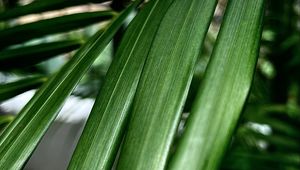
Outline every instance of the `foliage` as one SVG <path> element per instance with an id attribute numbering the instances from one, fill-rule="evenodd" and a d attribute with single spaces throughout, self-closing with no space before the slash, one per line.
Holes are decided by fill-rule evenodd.
<path id="1" fill-rule="evenodd" d="M 34 88 L 40 89 L 15 118 L 8 114 L 0 115 L 0 169 L 21 169 L 24 165 L 55 118 L 68 96 L 95 97 L 96 101 L 69 164 L 68 169 L 151 169 L 199 169 L 203 170 L 224 169 L 248 170 L 253 169 L 276 169 L 291 170 L 300 168 L 300 133 L 299 82 L 300 30 L 298 25 L 300 13 L 300 1 L 292 0 L 281 1 L 277 0 L 228 0 L 223 20 L 217 22 L 213 15 L 225 1 L 209 0 L 153 0 L 147 1 L 137 0 L 131 3 L 127 0 L 113 0 L 108 8 L 92 12 L 84 12 L 35 21 L 31 23 L 17 24 L 19 17 L 31 14 L 56 10 L 69 7 L 93 3 L 103 6 L 103 0 L 36 0 L 29 4 L 19 6 L 11 1 L 1 1 L 0 18 L 0 68 L 1 74 L 8 78 L 15 76 L 18 80 L 6 81 L 0 84 L 0 102 Z M 59 65 L 54 73 L 45 67 L 45 63 L 51 63 L 60 56 L 65 61 Z M 219 26 L 221 22 L 220 31 L 209 29 L 210 24 Z M 96 23 L 101 24 L 78 31 L 73 31 Z M 129 19 L 131 15 L 135 15 L 133 19 Z M 90 31 L 95 27 L 98 31 Z"/>

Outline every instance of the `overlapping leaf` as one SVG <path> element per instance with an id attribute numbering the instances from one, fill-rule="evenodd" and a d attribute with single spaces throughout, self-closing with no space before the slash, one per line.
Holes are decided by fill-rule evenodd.
<path id="1" fill-rule="evenodd" d="M 93 37 L 83 46 L 69 62 L 42 87 L 22 110 L 17 117 L 5 130 L 0 137 L 0 169 L 12 169 L 16 170 L 21 168 L 31 154 L 45 132 L 57 115 L 57 113 L 67 97 L 84 74 L 110 41 L 118 29 L 123 23 L 134 7 L 132 6 L 118 16 L 104 32 L 101 31 Z"/>
<path id="2" fill-rule="evenodd" d="M 12 120 L 13 122 L 14 116 L 12 115 L 0 115 L 0 132 L 4 129 L 2 128 L 6 128 L 4 127 L 11 122 Z"/>
<path id="3" fill-rule="evenodd" d="M 63 53 L 69 52 L 76 49 L 80 47 L 83 42 L 79 40 L 68 40 L 64 41 L 60 41 L 40 44 L 22 47 L 0 51 L 0 70 L 6 70 L 14 68 L 19 68 L 24 66 L 28 66 L 36 64 L 40 62 L 56 56 Z"/>
<path id="4" fill-rule="evenodd" d="M 211 60 L 192 108 L 191 114 L 187 121 L 186 129 L 174 157 L 171 162 L 170 169 L 209 170 L 213 170 L 217 169 L 226 149 L 238 120 L 249 91 L 251 84 L 257 60 L 262 26 L 262 20 L 264 8 L 264 0 L 230 0 L 228 5 L 223 23 L 214 50 Z"/>
<path id="5" fill-rule="evenodd" d="M 13 8 L 9 10 L 4 11 L 0 13 L 0 20 L 4 20 L 11 19 L 16 17 L 23 16 L 28 14 L 37 13 L 53 10 L 55 10 L 67 7 L 79 5 L 84 4 L 91 2 L 99 3 L 107 0 L 37 0 L 25 6 L 20 6 Z"/>
<path id="6" fill-rule="evenodd" d="M 104 84 L 99 94 L 76 149 L 68 169 L 110 169 L 114 161 L 116 154 L 121 142 L 128 114 L 144 64 L 145 60 L 146 60 L 154 38 L 160 23 L 166 12 L 173 0 L 153 0 L 148 3 L 136 17 L 132 22 L 125 34 L 123 40 L 114 60 L 109 70 Z"/>
<path id="7" fill-rule="evenodd" d="M 22 25 L 17 26 L 5 29 L 0 31 L 0 49 L 16 43 L 21 43 L 31 39 L 40 37 L 46 35 L 63 32 L 79 28 L 95 23 L 105 20 L 107 20 L 113 17 L 114 13 L 113 11 L 101 11 L 99 12 L 90 12 L 75 14 L 68 15 L 39 21 Z"/>
<path id="8" fill-rule="evenodd" d="M 117 169 L 128 169 L 135 170 L 144 169 L 161 170 L 165 168 L 170 149 L 182 111 L 193 74 L 196 61 L 209 26 L 211 18 L 214 12 L 217 1 L 213 0 L 191 0 L 185 1 L 179 0 L 175 0 L 168 10 L 163 20 L 157 33 L 149 54 L 147 61 L 143 70 L 141 79 L 137 89 L 137 93 L 134 100 L 131 118 L 122 149 L 120 154 L 120 158 Z"/>
<path id="9" fill-rule="evenodd" d="M 0 84 L 0 101 L 2 101 L 10 98 L 27 91 L 41 86 L 47 79 L 46 77 L 42 76 L 34 76 L 32 77 L 26 78 L 13 82 L 4 84 Z"/>

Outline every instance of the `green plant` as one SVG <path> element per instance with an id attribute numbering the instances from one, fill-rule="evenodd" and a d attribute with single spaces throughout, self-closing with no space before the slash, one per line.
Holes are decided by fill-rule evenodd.
<path id="1" fill-rule="evenodd" d="M 68 15 L 16 26 L 10 26 L 8 20 L 24 15 L 84 4 L 88 2 L 99 3 L 105 1 L 61 0 L 39 0 L 27 5 L 4 10 L 0 15 L 4 27 L 0 32 L 0 70 L 5 74 L 13 73 L 24 79 L 0 85 L 0 101 L 8 99 L 27 90 L 41 86 L 35 95 L 12 121 L 11 116 L 0 116 L 0 126 L 6 126 L 0 134 L 0 169 L 21 169 L 24 165 L 55 118 L 67 98 L 85 75 L 95 68 L 93 64 L 109 43 L 113 40 L 114 47 L 113 59 L 106 74 L 96 77 L 104 80 L 100 88 L 93 108 L 69 165 L 68 169 L 111 169 L 115 163 L 116 169 L 199 169 L 203 170 L 226 169 L 250 169 L 254 167 L 265 168 L 272 165 L 267 160 L 282 159 L 279 169 L 292 169 L 299 166 L 299 152 L 294 152 L 289 158 L 282 156 L 280 151 L 287 149 L 299 151 L 299 144 L 288 138 L 299 139 L 298 127 L 299 119 L 298 101 L 294 99 L 284 100 L 287 104 L 276 107 L 280 97 L 267 94 L 262 87 L 268 82 L 277 89 L 276 83 L 264 79 L 272 76 L 261 62 L 268 62 L 268 59 L 261 57 L 257 66 L 260 47 L 273 50 L 269 44 L 276 44 L 286 29 L 279 30 L 273 25 L 268 25 L 268 16 L 274 17 L 282 4 L 288 7 L 294 7 L 293 0 L 286 2 L 273 1 L 268 3 L 266 10 L 265 0 L 228 0 L 223 20 L 216 40 L 209 43 L 214 49 L 207 49 L 205 45 L 205 37 L 209 38 L 208 29 L 218 2 L 217 0 L 151 0 L 146 2 L 139 0 L 130 3 L 125 0 L 113 0 L 110 10 Z M 101 21 L 109 21 L 91 37 L 80 39 L 69 36 L 68 40 L 61 40 L 35 44 L 28 40 L 80 28 Z M 259 54 L 271 56 L 280 53 L 287 54 L 292 47 L 296 56 L 285 66 L 293 69 L 299 64 L 297 46 L 299 39 L 297 27 L 289 27 L 295 31 L 275 52 Z M 44 72 L 38 62 L 78 49 L 56 73 Z M 253 128 L 253 123 L 267 124 L 275 134 L 262 134 Z M 268 158 L 272 152 L 267 148 L 255 147 L 261 139 L 274 147 L 278 156 Z M 298 79 L 291 78 L 291 84 L 283 81 L 292 87 L 288 94 L 298 96 Z M 209 56 L 207 67 L 200 75 L 197 71 L 198 64 L 205 56 Z M 264 11 L 267 10 L 265 31 L 262 35 Z M 288 26 L 298 20 L 285 21 L 288 17 L 279 20 Z M 127 25 L 128 16 L 136 12 L 134 19 Z M 274 64 L 278 71 L 282 71 L 281 65 L 275 59 Z M 258 95 L 269 96 L 277 101 L 257 97 Z M 297 16 L 288 9 L 289 16 Z M 253 160 L 261 161 L 256 166 Z M 180 123 L 184 123 L 184 127 L 178 128 Z M 187 122 L 182 115 L 188 115 Z M 276 79 L 285 77 L 279 74 Z M 34 77 L 26 76 L 35 73 Z M 270 107 L 265 106 L 270 103 Z"/>

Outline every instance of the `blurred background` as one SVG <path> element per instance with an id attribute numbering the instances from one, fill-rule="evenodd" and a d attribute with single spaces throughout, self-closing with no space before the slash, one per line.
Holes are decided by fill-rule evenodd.
<path id="1" fill-rule="evenodd" d="M 221 169 L 228 170 L 300 170 L 300 39 L 300 0 L 267 0 L 267 6 L 259 58 L 251 92 L 249 96 L 230 146 L 223 160 Z M 38 88 L 53 74 L 71 58 L 75 51 L 97 31 L 106 27 L 111 18 L 98 15 L 99 11 L 110 10 L 121 11 L 126 5 L 129 0 L 117 0 L 112 2 L 108 0 L 0 0 L 0 133 L 30 99 Z M 68 99 L 65 104 L 55 122 L 47 132 L 24 169 L 33 170 L 54 170 L 66 169 L 69 160 L 94 101 L 117 48 L 126 25 L 119 31 L 113 40 L 99 57 Z M 221 24 L 227 0 L 220 0 L 203 47 L 202 53 L 199 57 L 187 101 L 185 105 L 184 112 L 178 131 L 177 138 L 181 136 L 185 121 L 209 60 Z"/>

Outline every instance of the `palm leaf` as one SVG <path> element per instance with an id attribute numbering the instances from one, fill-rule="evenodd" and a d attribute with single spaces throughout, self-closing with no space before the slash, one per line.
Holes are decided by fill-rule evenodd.
<path id="1" fill-rule="evenodd" d="M 211 0 L 187 0 L 189 1 L 176 0 L 169 8 L 159 28 L 152 46 L 139 83 L 133 105 L 131 117 L 122 149 L 120 155 L 120 159 L 118 163 L 118 169 L 148 169 L 159 170 L 165 168 L 169 151 L 181 116 L 182 111 L 192 78 L 195 65 L 200 52 L 201 47 L 209 26 L 217 1 Z"/>
<path id="2" fill-rule="evenodd" d="M 88 43 L 84 45 L 68 63 L 43 86 L 22 110 L 16 118 L 5 130 L 0 137 L 0 169 L 20 169 L 24 164 L 35 148 L 45 132 L 51 123 L 56 117 L 58 112 L 68 95 L 71 93 L 75 86 L 84 74 L 110 41 L 115 33 L 122 24 L 132 10 L 134 8 L 129 8 L 118 16 L 104 32 L 101 31 L 92 38 Z"/>
<path id="3" fill-rule="evenodd" d="M 136 17 L 132 22 L 125 34 L 123 40 L 114 60 L 109 70 L 104 84 L 98 96 L 94 106 L 78 144 L 69 166 L 69 169 L 110 169 L 112 165 L 122 139 L 123 132 L 125 127 L 128 114 L 145 61 L 160 23 L 172 0 L 154 0 L 149 2 Z"/>
<path id="4" fill-rule="evenodd" d="M 187 169 L 192 170 L 196 169 L 209 170 L 217 169 L 228 145 L 248 94 L 251 84 L 257 60 L 259 48 L 259 44 L 262 27 L 262 20 L 264 8 L 264 0 L 231 0 L 227 6 L 224 20 L 214 49 L 213 54 L 195 101 L 192 108 L 191 114 L 187 121 L 186 128 L 177 150 L 170 164 L 170 169 Z"/>
<path id="5" fill-rule="evenodd" d="M 3 128 L 12 121 L 13 121 L 13 120 L 15 117 L 11 115 L 0 115 L 0 133 L 2 131 L 2 127 Z"/>
<path id="6" fill-rule="evenodd" d="M 34 77 L 24 78 L 23 79 L 13 82 L 4 84 L 0 84 L 0 101 L 2 101 L 13 97 L 29 90 L 40 87 L 47 79 L 46 77 L 42 76 L 32 76 Z"/>
<path id="7" fill-rule="evenodd" d="M 0 51 L 0 70 L 8 70 L 14 68 L 19 68 L 21 67 L 33 65 L 63 53 L 69 52 L 78 48 L 83 44 L 83 42 L 79 40 L 64 40 L 66 41 L 61 41 L 46 43 L 35 45 L 28 46 L 11 49 L 8 49 Z"/>
<path id="8" fill-rule="evenodd" d="M 28 15 L 26 14 L 38 13 L 53 10 L 61 9 L 67 7 L 85 4 L 91 2 L 99 3 L 107 0 L 38 0 L 24 6 L 20 6 L 7 10 L 4 11 L 0 13 L 0 20 L 6 20 L 14 18 L 21 16 Z"/>
<path id="9" fill-rule="evenodd" d="M 95 23 L 102 21 L 107 20 L 113 17 L 114 13 L 113 11 L 101 11 L 99 12 L 90 12 L 75 14 L 68 15 L 39 21 L 34 22 L 5 29 L 0 31 L 0 49 L 8 46 L 13 44 L 20 43 L 27 41 L 31 39 L 51 34 L 64 32 L 67 31 L 72 30 L 86 26 Z"/>

